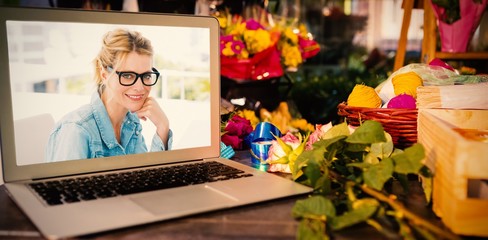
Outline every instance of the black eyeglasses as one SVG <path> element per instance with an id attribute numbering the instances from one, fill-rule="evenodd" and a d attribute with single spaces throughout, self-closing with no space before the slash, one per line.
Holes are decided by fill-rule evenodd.
<path id="1" fill-rule="evenodd" d="M 118 74 L 119 78 L 119 83 L 124 86 L 133 86 L 140 77 L 143 84 L 143 85 L 148 86 L 152 86 L 156 84 L 160 74 L 155 68 L 151 68 L 153 72 L 147 72 L 140 74 L 130 71 L 124 71 L 120 72 L 118 71 L 114 71 Z"/>

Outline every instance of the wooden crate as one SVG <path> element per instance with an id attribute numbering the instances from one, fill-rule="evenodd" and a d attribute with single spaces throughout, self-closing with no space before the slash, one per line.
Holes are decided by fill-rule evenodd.
<path id="1" fill-rule="evenodd" d="M 467 129 L 472 129 L 476 132 L 483 134 L 488 133 L 488 110 L 464 110 L 442 109 L 421 109 L 418 115 L 418 142 L 423 144 L 426 150 L 426 156 L 425 163 L 434 173 L 432 201 L 433 199 L 433 210 L 452 231 L 457 234 L 471 236 L 481 236 L 488 237 L 488 198 L 485 193 L 486 183 L 482 180 L 488 180 L 488 143 L 481 138 L 476 140 L 465 135 Z"/>

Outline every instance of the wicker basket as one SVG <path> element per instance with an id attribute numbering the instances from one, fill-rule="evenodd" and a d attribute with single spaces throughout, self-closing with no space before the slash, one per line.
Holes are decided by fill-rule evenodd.
<path id="1" fill-rule="evenodd" d="M 383 126 L 384 130 L 391 135 L 395 147 L 403 149 L 412 145 L 417 142 L 417 121 L 418 113 L 417 109 L 399 109 L 377 108 L 353 107 L 349 106 L 345 102 L 338 104 L 338 115 L 346 118 L 347 123 L 353 126 L 359 126 L 361 121 L 370 120 L 374 120 L 380 122 Z"/>

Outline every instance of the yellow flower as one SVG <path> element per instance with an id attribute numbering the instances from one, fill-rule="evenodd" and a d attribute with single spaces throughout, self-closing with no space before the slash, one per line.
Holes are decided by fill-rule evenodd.
<path id="1" fill-rule="evenodd" d="M 244 22 L 240 22 L 235 25 L 235 27 L 228 33 L 231 35 L 239 36 L 244 34 L 247 30 L 246 29 L 246 23 Z"/>
<path id="2" fill-rule="evenodd" d="M 247 46 L 250 53 L 252 54 L 260 52 L 270 47 L 271 43 L 270 33 L 267 31 L 262 29 L 259 29 L 255 30 L 246 30 L 243 35 Z"/>
<path id="3" fill-rule="evenodd" d="M 256 54 L 262 52 L 267 49 L 274 50 L 269 48 L 274 46 L 278 49 L 282 65 L 289 70 L 297 68 L 304 60 L 317 54 L 319 48 L 317 44 L 310 48 L 311 44 L 307 42 L 302 44 L 301 39 L 309 40 L 309 42 L 313 41 L 311 35 L 304 24 L 291 24 L 284 18 L 277 21 L 268 21 L 268 15 L 264 15 L 259 18 L 254 18 L 246 19 L 240 15 L 233 15 L 228 10 L 223 11 L 217 11 L 214 15 L 219 21 L 221 32 L 221 37 L 227 38 L 231 36 L 237 41 L 244 43 L 245 47 L 240 51 L 234 46 L 230 49 L 223 44 L 221 56 L 226 57 L 230 57 L 240 59 L 247 59 L 252 58 Z M 234 54 L 231 54 L 231 50 L 234 50 Z"/>
<path id="4" fill-rule="evenodd" d="M 287 27 L 284 31 L 283 33 L 285 38 L 285 41 L 290 44 L 298 44 L 298 36 L 296 35 L 291 27 Z"/>
<path id="5" fill-rule="evenodd" d="M 311 35 L 308 30 L 305 24 L 301 23 L 301 25 L 300 23 L 298 27 L 299 33 L 299 35 L 305 39 L 311 39 Z"/>
<path id="6" fill-rule="evenodd" d="M 239 55 L 238 56 L 239 59 L 248 59 L 249 57 L 249 51 L 248 53 L 247 49 L 243 49 Z"/>
<path id="7" fill-rule="evenodd" d="M 258 118 L 253 110 L 245 109 L 237 112 L 237 113 L 239 116 L 244 118 L 250 121 L 253 128 L 253 130 L 260 121 L 260 119 Z"/>
<path id="8" fill-rule="evenodd" d="M 290 123 L 290 126 L 297 129 L 301 130 L 305 132 L 313 132 L 315 129 L 313 125 L 307 122 L 307 120 L 305 119 L 299 118 L 301 119 L 292 119 Z"/>
<path id="9" fill-rule="evenodd" d="M 219 23 L 220 27 L 220 28 L 225 29 L 227 26 L 227 17 L 225 15 L 221 15 L 217 17 L 216 17 Z"/>
<path id="10" fill-rule="evenodd" d="M 231 45 L 232 47 L 232 42 L 229 42 L 225 44 L 225 48 L 222 50 L 222 54 L 225 56 L 234 56 L 235 54 L 236 53 L 232 50 Z"/>
<path id="11" fill-rule="evenodd" d="M 281 53 L 284 61 L 284 65 L 288 67 L 296 67 L 302 63 L 303 61 L 300 50 L 297 46 L 292 46 L 288 44 L 283 44 L 282 46 Z"/>

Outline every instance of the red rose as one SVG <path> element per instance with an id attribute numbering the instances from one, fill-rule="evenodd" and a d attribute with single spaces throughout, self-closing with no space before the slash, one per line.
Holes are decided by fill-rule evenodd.
<path id="1" fill-rule="evenodd" d="M 232 147 L 234 149 L 243 149 L 243 141 L 253 130 L 251 123 L 248 119 L 235 115 L 228 121 L 224 130 L 225 134 L 221 136 L 221 141 L 225 144 Z"/>
<path id="2" fill-rule="evenodd" d="M 225 130 L 229 135 L 233 135 L 238 136 L 243 138 L 250 134 L 253 130 L 251 124 L 249 120 L 244 118 L 237 115 L 234 115 L 229 121 L 226 126 Z"/>
<path id="3" fill-rule="evenodd" d="M 234 149 L 240 149 L 242 148 L 242 144 L 243 140 L 239 138 L 240 137 L 234 135 L 230 135 L 226 133 L 221 138 L 221 140 L 225 145 L 230 146 Z"/>

